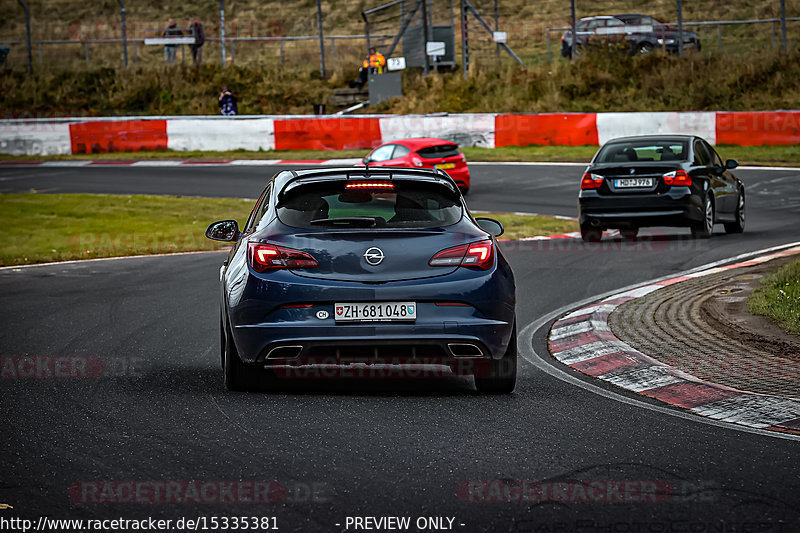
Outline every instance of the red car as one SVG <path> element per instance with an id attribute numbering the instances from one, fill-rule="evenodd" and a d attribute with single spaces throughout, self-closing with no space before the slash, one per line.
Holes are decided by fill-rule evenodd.
<path id="1" fill-rule="evenodd" d="M 436 168 L 445 170 L 460 188 L 463 195 L 468 193 L 470 185 L 470 177 L 466 160 L 456 144 L 443 139 L 433 138 L 413 138 L 393 141 L 377 147 L 364 158 L 363 162 L 371 166 Z"/>

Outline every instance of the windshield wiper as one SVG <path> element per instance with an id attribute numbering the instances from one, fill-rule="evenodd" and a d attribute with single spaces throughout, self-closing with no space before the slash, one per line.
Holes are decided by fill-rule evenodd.
<path id="1" fill-rule="evenodd" d="M 333 226 L 340 225 L 349 225 L 361 227 L 374 227 L 377 223 L 377 217 L 342 217 L 338 218 L 330 218 L 311 220 L 310 225 L 329 225 Z"/>

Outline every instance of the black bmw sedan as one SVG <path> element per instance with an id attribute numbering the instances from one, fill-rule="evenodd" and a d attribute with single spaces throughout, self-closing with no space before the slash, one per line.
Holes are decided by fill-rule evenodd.
<path id="1" fill-rule="evenodd" d="M 713 147 L 702 138 L 688 135 L 649 135 L 613 139 L 607 142 L 596 154 L 581 178 L 578 206 L 581 235 L 584 241 L 600 241 L 604 230 L 618 229 L 624 238 L 635 238 L 640 227 L 653 226 L 690 227 L 694 237 L 707 238 L 712 234 L 715 223 L 723 223 L 726 233 L 742 233 L 745 225 L 745 185 L 730 171 L 739 165 L 732 159 L 723 162 Z"/>

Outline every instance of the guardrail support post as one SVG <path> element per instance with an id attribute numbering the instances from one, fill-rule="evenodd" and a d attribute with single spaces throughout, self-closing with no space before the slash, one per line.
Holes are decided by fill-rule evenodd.
<path id="1" fill-rule="evenodd" d="M 548 63 L 552 63 L 551 42 L 551 32 L 550 28 L 547 28 L 547 59 Z"/>
<path id="2" fill-rule="evenodd" d="M 90 63 L 89 60 L 89 47 L 87 42 L 84 42 L 84 47 L 85 59 L 87 67 L 88 67 Z"/>
<path id="3" fill-rule="evenodd" d="M 123 57 L 124 67 L 127 68 L 128 64 L 127 38 L 126 25 L 126 12 L 124 2 L 124 0 L 118 0 L 120 6 L 121 22 L 121 27 L 123 46 Z"/>
<path id="4" fill-rule="evenodd" d="M 427 44 L 429 40 L 429 23 L 427 13 L 427 0 L 420 0 L 421 4 L 422 12 L 423 36 L 423 43 L 424 65 L 423 75 L 427 75 L 430 71 L 430 59 L 427 53 Z"/>
<path id="5" fill-rule="evenodd" d="M 781 30 L 782 52 L 785 53 L 787 52 L 786 21 L 786 17 L 785 0 L 780 0 L 780 8 Z"/>
<path id="6" fill-rule="evenodd" d="M 280 64 L 283 65 L 285 56 L 284 55 L 284 39 L 281 38 L 280 43 Z"/>
<path id="7" fill-rule="evenodd" d="M 462 49 L 462 64 L 463 76 L 465 80 L 468 78 L 469 67 L 468 34 L 468 13 L 465 4 L 465 0 L 461 0 L 460 4 L 461 16 Z"/>
<path id="8" fill-rule="evenodd" d="M 576 26 L 576 19 L 575 0 L 571 0 L 571 35 L 570 56 L 572 62 L 576 60 L 577 37 Z"/>
<path id="9" fill-rule="evenodd" d="M 721 54 L 722 50 L 722 25 L 718 23 L 718 50 Z"/>
<path id="10" fill-rule="evenodd" d="M 320 70 L 321 78 L 325 79 L 325 51 L 324 44 L 323 23 L 321 5 L 321 0 L 317 0 L 317 12 L 318 30 L 319 36 L 320 58 Z"/>
<path id="11" fill-rule="evenodd" d="M 30 24 L 30 12 L 28 4 L 25 0 L 18 0 L 20 4 L 23 8 L 25 16 L 26 34 L 27 53 L 28 59 L 28 73 L 32 74 L 33 71 L 31 35 Z M 40 45 L 40 64 L 41 62 L 41 42 Z"/>
<path id="12" fill-rule="evenodd" d="M 684 53 L 683 39 L 683 30 L 682 7 L 682 0 L 676 0 L 677 15 L 678 29 L 678 49 L 679 57 L 683 57 Z"/>
<path id="13" fill-rule="evenodd" d="M 224 0 L 219 0 L 220 20 L 220 34 L 221 52 L 222 66 L 224 67 L 226 64 L 225 36 L 225 30 L 224 7 Z"/>

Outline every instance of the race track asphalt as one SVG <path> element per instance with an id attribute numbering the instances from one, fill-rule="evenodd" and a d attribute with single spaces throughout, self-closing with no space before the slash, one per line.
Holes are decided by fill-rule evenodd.
<path id="1" fill-rule="evenodd" d="M 102 360 L 107 375 L 82 379 L 0 379 L 0 415 L 2 419 L 0 502 L 15 506 L 3 516 L 49 516 L 58 518 L 276 516 L 281 531 L 343 531 L 350 516 L 455 516 L 454 531 L 747 531 L 800 531 L 800 441 L 749 433 L 667 415 L 570 385 L 521 359 L 518 389 L 512 396 L 478 396 L 467 378 L 288 381 L 273 392 L 229 393 L 222 389 L 218 350 L 218 270 L 225 254 L 207 253 L 0 270 L 0 356 L 76 357 L 81 362 Z M 743 235 L 715 234 L 710 240 L 691 240 L 688 230 L 657 228 L 653 239 L 626 245 L 612 239 L 586 246 L 575 240 L 509 243 L 502 246 L 517 276 L 519 328 L 561 307 L 604 292 L 740 254 L 800 239 L 800 170 L 738 170 L 748 189 L 748 227 Z M 274 167 L 214 167 L 206 168 L 0 168 L 0 192 L 94 192 L 256 197 Z M 473 209 L 575 215 L 578 166 L 475 165 L 469 203 Z M 288 488 L 286 499 L 276 504 L 154 503 L 93 503 L 92 488 L 103 482 L 273 480 Z M 517 487 L 524 480 L 527 492 L 501 491 L 502 483 Z M 659 488 L 655 502 L 639 490 L 642 486 Z M 544 353 L 542 333 L 533 337 L 537 353 Z M 536 501 L 536 490 L 544 491 L 546 501 Z"/>

